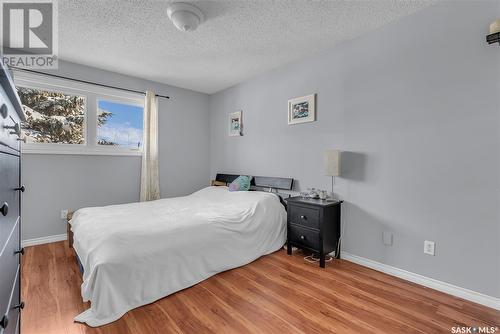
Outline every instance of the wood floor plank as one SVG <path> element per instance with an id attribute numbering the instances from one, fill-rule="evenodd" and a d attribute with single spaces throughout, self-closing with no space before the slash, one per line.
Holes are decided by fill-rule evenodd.
<path id="1" fill-rule="evenodd" d="M 236 321 L 243 325 L 243 328 L 233 326 L 231 326 L 239 331 L 237 332 L 243 334 L 248 333 L 260 333 L 262 332 L 248 317 L 244 316 L 239 312 L 235 312 L 235 309 L 227 301 L 216 294 L 209 288 L 205 282 L 203 282 L 199 285 L 204 289 L 210 294 L 217 300 L 220 307 L 228 317 L 227 321 L 229 322 Z"/>
<path id="2" fill-rule="evenodd" d="M 22 298 L 26 304 L 22 314 L 22 334 L 137 334 L 164 333 L 168 334 L 209 333 L 315 333 L 450 333 L 452 326 L 500 326 L 500 311 L 495 310 L 369 269 L 344 260 L 327 263 L 327 268 L 321 269 L 316 265 L 305 262 L 300 252 L 288 257 L 284 251 L 279 251 L 264 257 L 248 265 L 216 275 L 194 286 L 129 312 L 120 319 L 110 324 L 95 328 L 72 321 L 74 317 L 89 307 L 89 303 L 82 303 L 80 288 L 82 281 L 73 252 L 64 241 L 27 248 L 22 263 Z"/>
<path id="3" fill-rule="evenodd" d="M 259 282 L 262 276 L 268 276 L 271 272 L 274 279 L 275 277 L 275 284 L 297 289 L 309 297 L 313 298 L 326 305 L 331 305 L 337 310 L 346 314 L 348 319 L 350 313 L 357 313 L 359 317 L 365 324 L 369 325 L 373 328 L 372 332 L 377 332 L 376 328 L 391 328 L 393 332 L 416 332 L 435 333 L 438 329 L 427 326 L 424 322 L 415 321 L 404 315 L 404 321 L 401 319 L 402 315 L 400 310 L 394 307 L 380 306 L 368 299 L 361 298 L 347 289 L 342 289 L 334 290 L 328 289 L 329 284 L 336 284 L 324 279 L 320 279 L 314 275 L 296 275 L 270 264 L 261 261 L 247 270 L 254 273 L 250 278 Z"/>
<path id="4" fill-rule="evenodd" d="M 405 317 L 423 317 L 422 322 L 435 323 L 448 331 L 453 325 L 468 326 L 467 323 L 475 323 L 480 326 L 500 326 L 499 321 L 498 311 L 449 295 L 397 278 L 345 261 L 339 261 L 338 265 L 332 270 L 333 274 L 316 271 L 316 267 L 311 265 L 305 266 L 302 260 L 295 258 L 290 261 L 281 257 L 273 259 L 287 266 L 287 270 L 302 270 L 302 276 L 319 277 L 324 280 L 328 280 L 333 284 L 344 283 L 344 289 L 347 285 L 351 290 L 356 291 L 365 297 L 369 296 L 370 301 L 375 298 L 384 303 L 386 307 L 392 305 L 406 314 Z M 464 316 L 447 317 L 449 313 L 441 312 L 438 322 L 436 318 L 436 312 L 442 308 L 454 310 Z M 262 259 L 265 263 L 268 259 Z M 463 322 L 467 319 L 471 322 Z M 401 305 L 406 305 L 402 309 Z"/>
<path id="5" fill-rule="evenodd" d="M 242 323 L 237 318 L 233 318 L 230 312 L 227 312 L 225 308 L 221 305 L 220 301 L 215 298 L 210 292 L 198 284 L 187 290 L 186 294 L 182 300 L 192 311 L 201 322 L 208 325 L 214 332 L 222 334 L 227 333 L 244 333 L 248 331 Z"/>
<path id="6" fill-rule="evenodd" d="M 303 333 L 292 323 L 288 323 L 279 316 L 273 308 L 274 303 L 269 303 L 265 297 L 252 295 L 251 291 L 247 291 L 240 286 L 238 281 L 236 285 L 224 279 L 228 272 L 217 275 L 218 280 L 208 280 L 204 282 L 209 290 L 225 300 L 234 308 L 234 312 L 238 312 L 250 320 L 258 329 L 258 333 L 274 333 L 278 332 L 299 333 Z"/>
<path id="7" fill-rule="evenodd" d="M 291 305 L 309 322 L 313 322 L 315 326 L 321 326 L 325 328 L 324 332 L 347 333 L 383 333 L 375 328 L 368 326 L 359 319 L 350 320 L 343 315 L 344 311 L 336 310 L 326 305 L 320 305 L 317 300 L 306 294 L 301 293 L 296 289 L 278 284 L 268 279 L 266 283 L 262 282 L 257 282 L 255 277 L 249 277 L 247 272 L 240 272 L 232 272 L 230 277 L 234 277 L 234 281 L 237 281 L 239 285 L 243 285 L 248 291 L 258 292 L 263 298 L 274 298 L 276 304 L 283 305 Z"/>
<path id="8" fill-rule="evenodd" d="M 182 332 L 175 322 L 170 317 L 167 313 L 163 312 L 163 309 L 156 302 L 136 309 L 134 312 L 127 313 L 124 320 L 127 325 L 127 330 L 131 333 L 141 333 L 145 332 L 153 334 L 167 334 L 182 333 Z M 115 322 L 116 323 L 120 323 L 121 319 Z"/>
<path id="9" fill-rule="evenodd" d="M 452 322 L 445 324 L 441 322 L 434 325 L 432 321 L 436 311 L 436 307 L 430 307 L 427 305 L 423 307 L 411 301 L 403 299 L 396 293 L 387 293 L 369 285 L 361 282 L 357 282 L 354 277 L 342 277 L 339 273 L 332 275 L 328 273 L 320 272 L 314 267 L 305 267 L 303 263 L 295 265 L 291 265 L 285 270 L 266 259 L 262 259 L 259 263 L 269 264 L 273 267 L 268 269 L 271 272 L 282 272 L 294 274 L 296 279 L 309 288 L 317 287 L 318 295 L 327 294 L 332 294 L 339 297 L 344 301 L 355 303 L 358 311 L 363 311 L 363 306 L 375 310 L 377 317 L 383 316 L 385 319 L 388 315 L 387 311 L 392 313 L 393 318 L 395 313 L 404 318 L 406 323 L 415 329 L 419 328 L 423 330 L 427 333 L 431 333 L 445 329 L 449 329 L 454 323 Z M 327 286 L 335 286 L 337 289 L 328 289 Z M 400 305 L 407 305 L 407 308 L 401 308 Z"/>

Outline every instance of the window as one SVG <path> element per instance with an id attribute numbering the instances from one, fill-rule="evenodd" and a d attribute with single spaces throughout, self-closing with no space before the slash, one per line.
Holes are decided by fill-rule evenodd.
<path id="1" fill-rule="evenodd" d="M 119 146 L 137 150 L 142 148 L 143 134 L 143 107 L 141 106 L 122 103 L 104 100 L 98 100 L 98 118 L 97 141 L 97 145 L 106 145 Z"/>
<path id="2" fill-rule="evenodd" d="M 23 153 L 46 154 L 137 155 L 141 154 L 143 141 L 143 115 L 144 97 L 140 94 L 131 93 L 109 88 L 104 88 L 94 85 L 75 82 L 68 80 L 17 71 L 14 75 L 14 80 L 23 108 L 27 120 L 22 125 L 22 129 L 27 141 L 22 147 Z"/>
<path id="3" fill-rule="evenodd" d="M 33 88 L 18 86 L 17 91 L 21 101 L 26 120 L 23 124 L 22 128 L 28 143 L 52 143 L 75 144 L 85 144 L 85 138 L 84 125 L 85 121 L 85 98 L 82 96 Z"/>

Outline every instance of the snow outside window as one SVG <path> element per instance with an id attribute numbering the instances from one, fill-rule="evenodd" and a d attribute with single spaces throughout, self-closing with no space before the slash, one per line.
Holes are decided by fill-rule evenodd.
<path id="1" fill-rule="evenodd" d="M 19 86 L 17 86 L 17 91 L 21 101 L 26 120 L 22 125 L 22 129 L 28 143 L 45 143 L 68 144 L 85 144 L 85 97 L 66 93 Z"/>

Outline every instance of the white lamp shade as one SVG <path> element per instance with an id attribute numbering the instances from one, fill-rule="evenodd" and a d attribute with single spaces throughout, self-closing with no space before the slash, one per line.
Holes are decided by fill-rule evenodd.
<path id="1" fill-rule="evenodd" d="M 340 175 L 341 159 L 340 160 L 341 152 L 338 150 L 326 150 L 324 155 L 325 175 L 330 176 L 338 176 Z"/>

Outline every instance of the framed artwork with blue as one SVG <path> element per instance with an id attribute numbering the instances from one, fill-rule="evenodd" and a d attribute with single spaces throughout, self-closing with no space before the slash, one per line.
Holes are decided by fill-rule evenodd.
<path id="1" fill-rule="evenodd" d="M 316 121 L 315 120 L 316 113 L 315 108 L 315 93 L 310 95 L 304 96 L 292 99 L 288 101 L 288 124 L 290 125 Z"/>

